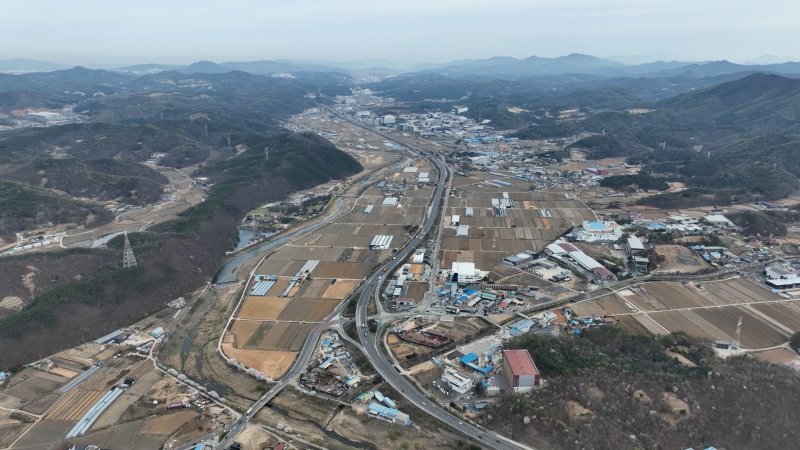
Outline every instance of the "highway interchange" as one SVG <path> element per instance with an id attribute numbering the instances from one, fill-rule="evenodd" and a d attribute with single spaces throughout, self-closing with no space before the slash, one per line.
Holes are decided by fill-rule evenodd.
<path id="1" fill-rule="evenodd" d="M 480 445 L 500 450 L 533 449 L 465 421 L 437 404 L 396 370 L 379 349 L 379 335 L 373 335 L 368 331 L 367 314 L 370 299 L 380 286 L 385 274 L 390 273 L 406 259 L 427 237 L 440 215 L 440 208 L 450 174 L 442 156 L 419 151 L 405 144 L 401 144 L 409 148 L 412 155 L 424 158 L 436 168 L 437 180 L 433 197 L 424 219 L 422 229 L 391 258 L 378 267 L 356 292 L 358 296 L 355 321 L 359 339 L 367 358 L 379 374 L 401 395 L 414 405 Z M 267 392 L 260 398 L 238 419 L 221 431 L 228 433 L 213 447 L 217 449 L 227 449 L 252 418 L 283 389 L 294 382 L 305 369 L 317 346 L 322 332 L 337 325 L 341 320 L 337 319 L 352 297 L 342 302 L 331 315 L 329 320 L 321 323 L 313 329 L 289 371 Z M 337 213 L 324 220 L 297 230 L 281 239 L 259 247 L 260 252 L 278 247 L 295 237 L 317 229 L 338 218 Z M 238 256 L 234 262 L 230 261 L 220 270 L 217 281 L 230 282 L 238 266 L 245 260 Z M 370 128 L 355 124 L 388 140 L 395 141 L 391 137 Z M 248 252 L 250 258 L 255 253 Z M 344 120 L 350 119 L 340 116 Z"/>

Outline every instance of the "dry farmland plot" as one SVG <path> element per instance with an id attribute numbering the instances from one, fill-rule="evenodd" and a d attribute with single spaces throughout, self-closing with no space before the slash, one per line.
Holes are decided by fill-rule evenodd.
<path id="1" fill-rule="evenodd" d="M 787 341 L 789 334 L 764 320 L 749 311 L 739 307 L 729 307 L 711 310 L 698 310 L 697 314 L 715 327 L 721 330 L 731 336 L 735 335 L 736 325 L 739 317 L 742 317 L 743 323 L 741 334 L 741 345 L 745 348 L 762 348 L 774 346 Z"/>
<path id="2" fill-rule="evenodd" d="M 257 271 L 260 274 L 269 274 L 281 276 L 294 276 L 302 267 L 305 263 L 305 261 L 296 261 L 285 259 L 281 259 L 274 257 L 270 257 L 264 261 Z"/>
<path id="3" fill-rule="evenodd" d="M 334 284 L 328 282 L 327 288 L 324 292 L 322 296 L 324 298 L 339 299 L 339 300 L 343 299 L 359 285 L 359 281 L 353 280 L 337 280 Z"/>
<path id="4" fill-rule="evenodd" d="M 277 318 L 289 303 L 292 298 L 272 297 L 252 297 L 248 296 L 245 301 L 237 316 L 239 318 L 269 320 Z"/>
<path id="5" fill-rule="evenodd" d="M 184 425 L 199 415 L 195 412 L 190 410 L 185 410 L 151 419 L 143 423 L 141 430 L 142 433 L 161 435 L 169 435 L 176 432 Z"/>
<path id="6" fill-rule="evenodd" d="M 800 330 L 800 303 L 796 302 L 788 302 L 786 303 L 779 303 L 752 305 L 751 307 L 760 312 L 765 314 L 775 321 L 795 331 Z"/>
<path id="7" fill-rule="evenodd" d="M 711 340 L 734 340 L 737 321 L 742 318 L 741 346 L 745 348 L 766 348 L 786 342 L 792 332 L 800 330 L 800 302 L 788 301 L 745 279 L 735 278 L 727 280 L 700 283 L 701 287 L 679 283 L 656 282 L 648 283 L 624 291 L 634 295 L 625 295 L 624 299 L 648 314 L 631 313 L 620 309 L 625 307 L 624 303 L 604 301 L 612 297 L 608 296 L 587 304 L 576 305 L 576 312 L 597 314 L 601 311 L 617 316 L 625 327 L 639 332 L 643 327 L 653 333 L 662 334 L 665 329 L 671 332 L 682 331 L 691 335 Z"/>
<path id="8" fill-rule="evenodd" d="M 57 375 L 39 372 L 35 370 L 26 371 L 28 378 L 5 389 L 3 394 L 19 399 L 24 403 L 28 403 L 41 396 L 51 392 L 64 383 L 68 381 L 68 379 Z"/>
<path id="9" fill-rule="evenodd" d="M 315 299 L 297 298 L 292 300 L 278 318 L 278 320 L 291 321 L 318 322 L 328 316 L 339 303 L 341 299 Z"/>
<path id="10" fill-rule="evenodd" d="M 262 350 L 286 350 L 295 352 L 300 350 L 306 338 L 316 324 L 303 324 L 288 322 L 276 322 L 271 326 L 266 334 L 255 347 Z"/>
<path id="11" fill-rule="evenodd" d="M 275 323 L 273 322 L 258 322 L 258 327 L 254 329 L 251 335 L 247 339 L 241 347 L 246 348 L 258 348 L 261 342 L 264 338 L 271 330 Z"/>
<path id="12" fill-rule="evenodd" d="M 359 280 L 366 277 L 373 268 L 373 264 L 365 263 L 351 263 L 329 262 L 321 262 L 314 271 L 313 275 L 318 278 L 323 278 L 352 279 Z"/>
<path id="13" fill-rule="evenodd" d="M 625 303 L 625 301 L 616 294 L 608 294 L 589 302 L 582 302 L 571 306 L 571 308 L 578 316 L 589 316 L 593 315 L 598 316 L 620 314 L 633 312 Z"/>
<path id="14" fill-rule="evenodd" d="M 303 281 L 300 289 L 295 297 L 298 298 L 317 298 L 321 297 L 330 284 L 330 279 L 319 279 L 307 280 Z"/>

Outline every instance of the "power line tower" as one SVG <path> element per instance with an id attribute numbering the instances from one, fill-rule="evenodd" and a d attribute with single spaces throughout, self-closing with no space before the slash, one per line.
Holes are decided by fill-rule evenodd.
<path id="1" fill-rule="evenodd" d="M 741 332 L 742 322 L 743 316 L 739 316 L 736 329 L 735 336 L 735 344 L 737 349 L 739 349 L 741 345 Z"/>
<path id="2" fill-rule="evenodd" d="M 123 260 L 123 267 L 126 268 L 137 267 L 137 262 L 130 243 L 127 232 L 128 231 L 124 231 L 124 237 Z"/>

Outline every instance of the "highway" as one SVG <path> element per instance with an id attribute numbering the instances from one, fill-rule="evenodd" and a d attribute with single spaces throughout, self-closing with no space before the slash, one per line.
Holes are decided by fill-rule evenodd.
<path id="1" fill-rule="evenodd" d="M 367 312 L 370 299 L 380 287 L 383 277 L 404 262 L 430 232 L 440 214 L 440 209 L 449 172 L 442 156 L 419 151 L 406 144 L 402 144 L 431 163 L 437 169 L 437 180 L 432 200 L 421 229 L 411 240 L 390 259 L 385 262 L 362 284 L 359 294 L 355 319 L 359 341 L 363 347 L 367 358 L 383 379 L 405 398 L 419 408 L 464 435 L 485 446 L 499 450 L 536 450 L 498 434 L 478 427 L 454 415 L 431 400 L 413 384 L 402 376 L 385 358 L 379 348 L 378 336 L 370 335 L 367 326 Z M 228 434 L 213 448 L 226 449 L 254 416 L 285 387 L 290 384 L 304 371 L 318 344 L 322 332 L 331 327 L 349 302 L 344 300 L 337 307 L 328 320 L 321 323 L 313 329 L 289 371 L 283 376 L 279 382 L 260 398 L 238 419 L 227 427 Z M 395 141 L 392 137 L 339 116 L 369 131 L 377 134 L 391 141 Z M 229 261 L 227 271 L 221 270 L 218 275 L 227 273 L 235 276 L 235 268 L 233 261 Z M 322 224 L 316 223 L 301 231 L 308 231 Z"/>
<path id="2" fill-rule="evenodd" d="M 441 407 L 429 398 L 395 369 L 385 358 L 379 348 L 379 337 L 368 333 L 367 320 L 368 305 L 372 295 L 380 286 L 384 273 L 391 273 L 393 269 L 404 261 L 423 239 L 421 237 L 430 232 L 439 214 L 439 210 L 447 177 L 447 167 L 439 154 L 427 159 L 437 167 L 438 179 L 430 211 L 421 232 L 391 259 L 382 265 L 365 283 L 359 297 L 356 312 L 356 324 L 360 340 L 368 359 L 379 374 L 405 398 L 419 408 L 466 436 L 483 445 L 500 450 L 517 450 L 530 448 L 487 430 L 482 429 L 463 420 Z"/>

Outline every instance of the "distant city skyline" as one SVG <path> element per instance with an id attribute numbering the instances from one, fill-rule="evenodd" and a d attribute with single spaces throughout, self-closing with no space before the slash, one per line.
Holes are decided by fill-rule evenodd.
<path id="1" fill-rule="evenodd" d="M 411 0 L 400 2 L 381 2 L 358 0 L 253 1 L 231 0 L 223 2 L 177 0 L 166 2 L 147 0 L 131 3 L 84 0 L 80 2 L 1 0 L 0 41 L 6 43 L 0 51 L 0 59 L 29 58 L 69 65 L 109 66 L 144 63 L 186 64 L 200 60 L 235 61 L 282 59 L 331 62 L 378 60 L 397 66 L 503 56 L 523 58 L 533 55 L 551 57 L 577 52 L 634 63 L 660 59 L 694 61 L 727 59 L 736 62 L 772 62 L 798 58 L 796 43 L 800 41 L 800 2 L 781 0 L 760 3 L 747 0 L 664 1 L 632 2 L 625 0 L 497 0 L 493 1 Z"/>

